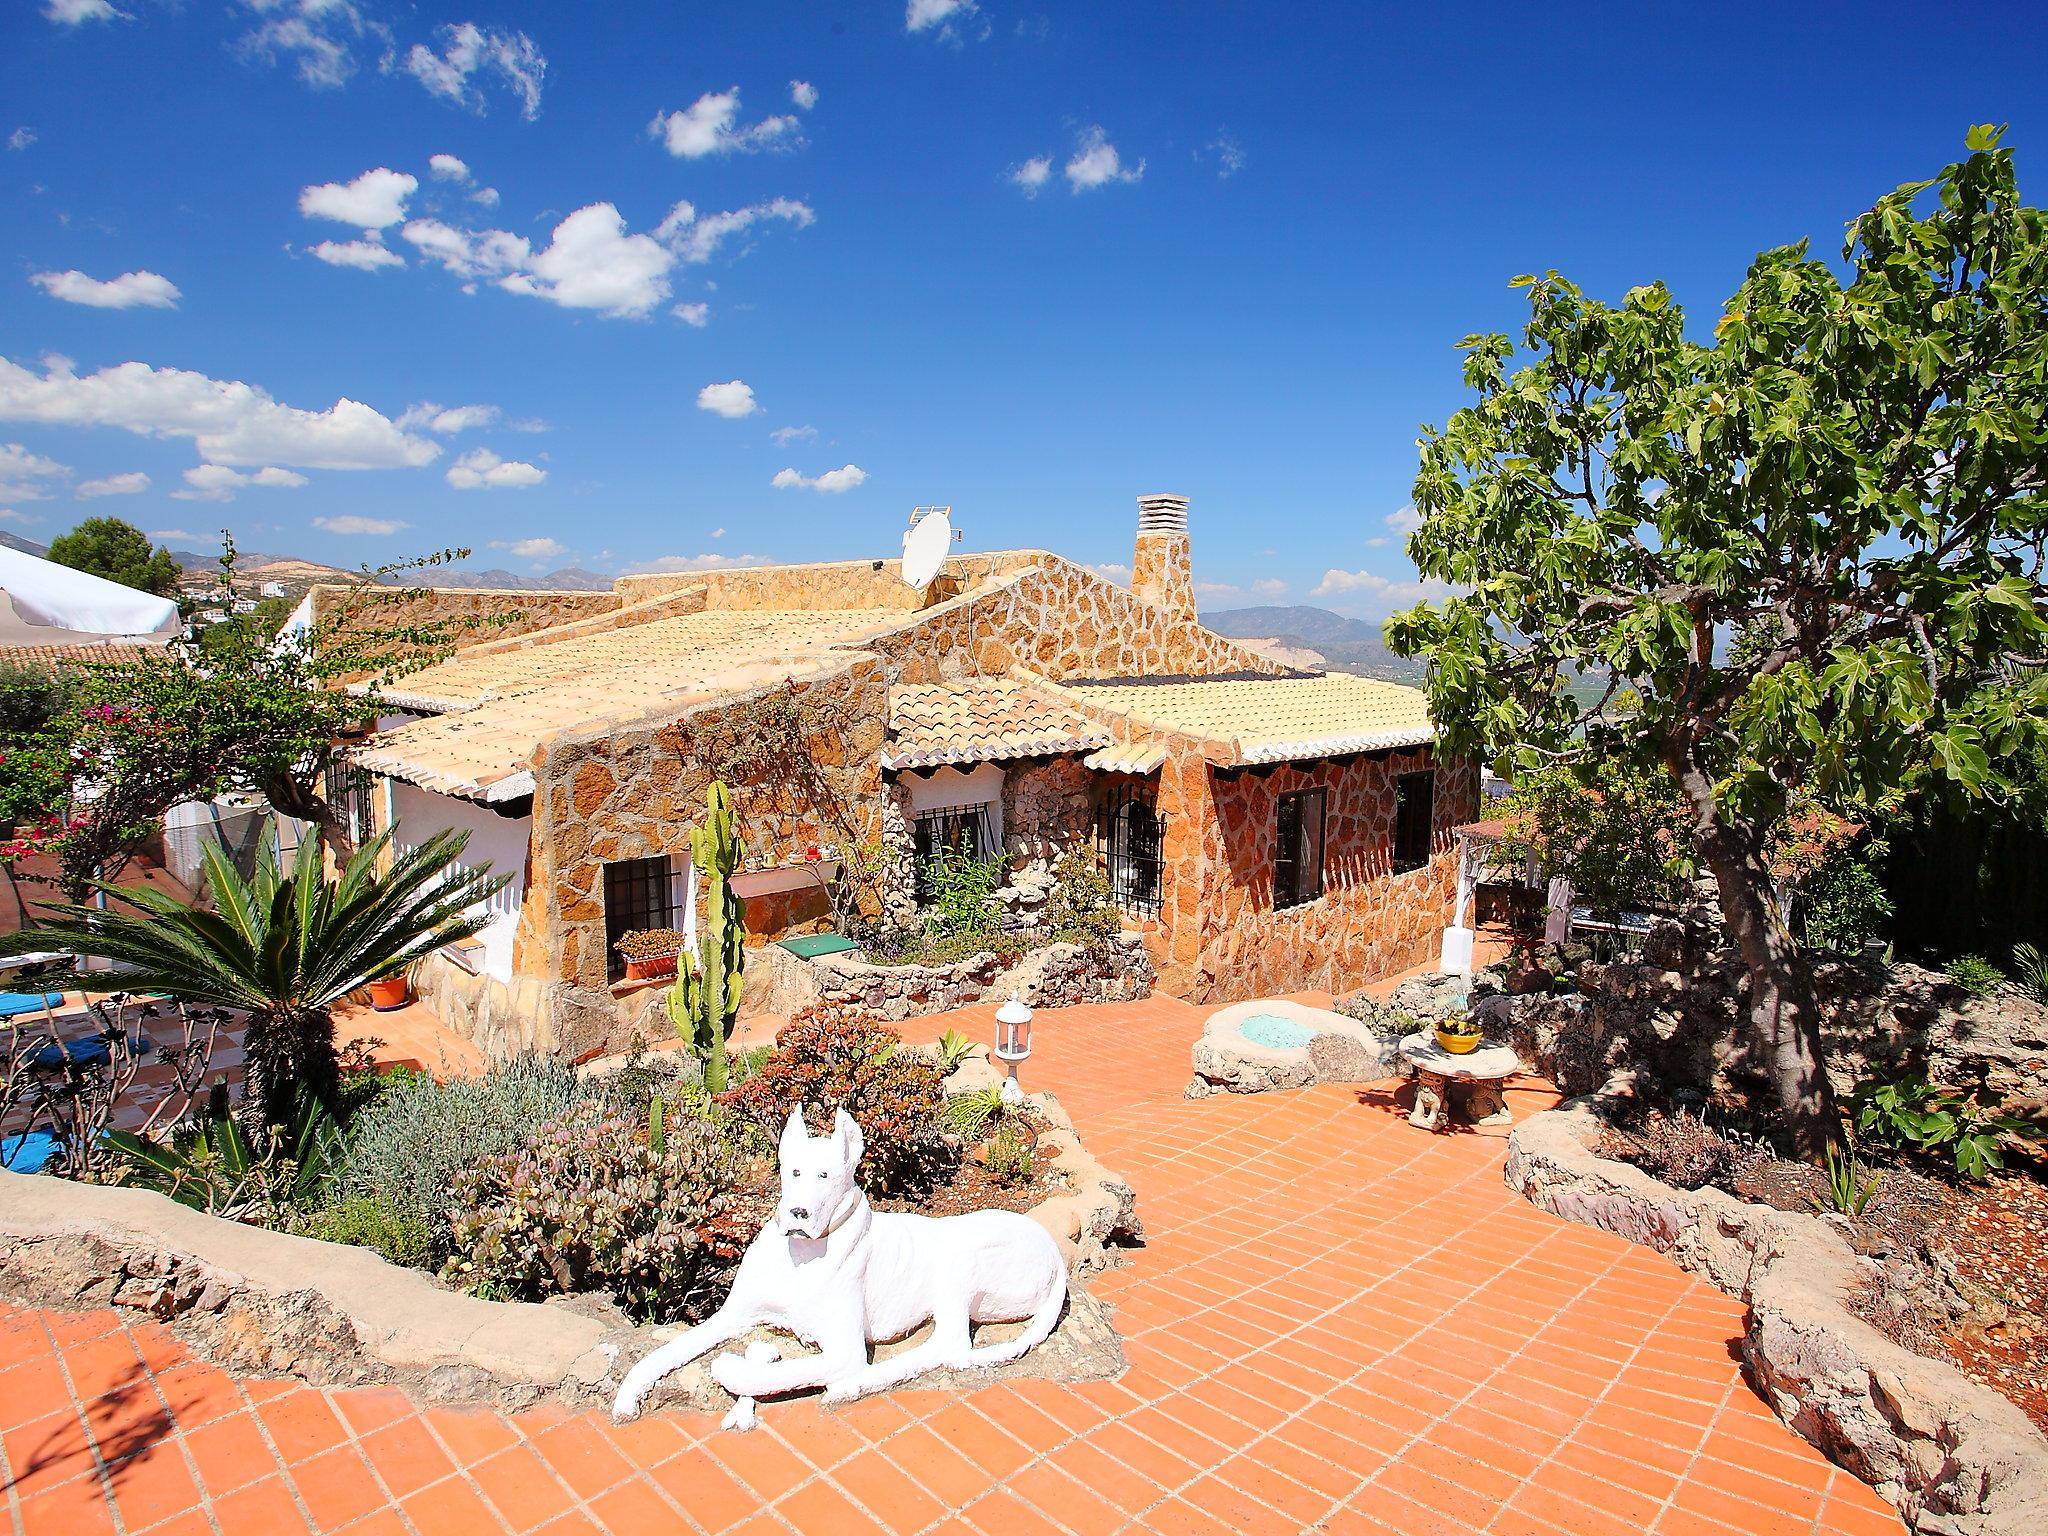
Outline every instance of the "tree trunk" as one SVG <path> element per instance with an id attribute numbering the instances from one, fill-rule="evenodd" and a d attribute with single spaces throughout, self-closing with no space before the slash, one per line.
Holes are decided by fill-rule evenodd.
<path id="1" fill-rule="evenodd" d="M 295 1129 L 299 1112 L 307 1096 L 331 1108 L 338 1098 L 339 1068 L 331 1019 L 324 1009 L 278 1015 L 251 1014 L 244 1029 L 244 1086 L 241 1117 L 252 1137 L 264 1134 L 269 1126 L 283 1126 L 287 1132 Z"/>
<path id="2" fill-rule="evenodd" d="M 1823 1057 L 1818 1012 L 1809 979 L 1798 965 L 1797 947 L 1774 900 L 1774 886 L 1756 829 L 1726 817 L 1715 799 L 1711 777 L 1695 765 L 1681 760 L 1671 766 L 1695 810 L 1694 842 L 1715 882 L 1722 914 L 1747 972 L 1748 991 L 1743 1020 L 1761 1055 L 1764 1069 L 1779 1103 L 1794 1156 L 1817 1164 L 1841 1144 L 1841 1122 Z"/>

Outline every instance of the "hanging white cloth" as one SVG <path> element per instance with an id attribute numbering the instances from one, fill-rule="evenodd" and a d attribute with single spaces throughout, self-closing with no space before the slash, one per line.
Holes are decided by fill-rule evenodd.
<path id="1" fill-rule="evenodd" d="M 182 628 L 175 602 L 0 545 L 0 591 L 4 591 L 9 611 L 0 612 L 0 645 L 77 645 L 112 640 L 128 643 L 163 644 L 180 632 Z"/>

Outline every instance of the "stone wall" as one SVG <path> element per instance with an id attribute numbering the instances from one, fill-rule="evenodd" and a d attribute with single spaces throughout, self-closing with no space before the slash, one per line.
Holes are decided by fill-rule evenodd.
<path id="1" fill-rule="evenodd" d="M 1032 919 L 1042 912 L 1055 882 L 1054 869 L 1060 857 L 1074 846 L 1088 846 L 1093 835 L 1096 776 L 1074 756 L 1005 764 L 1003 816 L 1005 853 L 1010 863 L 1010 879 L 1002 895 L 1006 908 L 1019 917 Z"/>
<path id="2" fill-rule="evenodd" d="M 2034 1536 L 2048 1528 L 2048 1441 L 2012 1403 L 1942 1362 L 1911 1354 L 1853 1314 L 1847 1303 L 1852 1288 L 1874 1278 L 1835 1229 L 1821 1220 L 1742 1202 L 1718 1190 L 1680 1191 L 1633 1167 L 1599 1158 L 1590 1149 L 1604 1126 L 1598 1103 L 1582 1099 L 1523 1121 L 1512 1133 L 1505 1174 L 1509 1187 L 1555 1215 L 1602 1228 L 1660 1252 L 1747 1304 L 1743 1357 L 1759 1389 L 1789 1427 L 1897 1505 L 1911 1529 L 1929 1536 Z"/>
<path id="3" fill-rule="evenodd" d="M 1100 950 L 1067 943 L 1050 944 L 1026 951 L 1008 964 L 993 950 L 944 966 L 873 964 L 849 952 L 803 960 L 776 946 L 749 956 L 745 1011 L 771 1013 L 787 1018 L 821 1002 L 856 1005 L 877 1018 L 894 1021 L 1017 996 L 1034 1008 L 1137 999 L 1150 995 L 1155 974 L 1140 935 L 1127 933 Z"/>
<path id="4" fill-rule="evenodd" d="M 1434 959 L 1454 901 L 1458 853 L 1453 829 L 1474 814 L 1477 778 L 1469 765 L 1435 763 L 1431 751 L 1421 750 L 1225 773 L 1188 756 L 1166 765 L 1160 800 L 1168 859 L 1165 942 L 1179 991 L 1196 1002 L 1229 1001 L 1316 988 L 1336 993 Z M 1278 796 L 1318 786 L 1326 790 L 1324 895 L 1316 901 L 1281 911 L 1272 906 Z M 1420 869 L 1391 873 L 1397 775 L 1437 766 L 1431 861 Z"/>

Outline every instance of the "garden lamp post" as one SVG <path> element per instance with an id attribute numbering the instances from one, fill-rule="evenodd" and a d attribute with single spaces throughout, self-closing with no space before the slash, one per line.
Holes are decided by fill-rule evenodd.
<path id="1" fill-rule="evenodd" d="M 1002 1100 L 1007 1104 L 1020 1103 L 1024 1096 L 1017 1077 L 1019 1065 L 1031 1055 L 1032 1010 L 1014 993 L 1010 1000 L 1001 1006 L 995 1015 L 997 1026 L 995 1056 L 1006 1065 L 1007 1075 L 1000 1088 Z"/>

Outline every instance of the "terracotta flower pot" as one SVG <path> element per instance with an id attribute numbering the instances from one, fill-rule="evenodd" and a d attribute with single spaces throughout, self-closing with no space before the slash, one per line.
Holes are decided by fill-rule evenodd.
<path id="1" fill-rule="evenodd" d="M 1482 1036 L 1478 1034 L 1456 1035 L 1439 1028 L 1435 1032 L 1437 1042 L 1444 1051 L 1453 1054 L 1466 1054 L 1474 1050 L 1481 1044 Z"/>
<path id="2" fill-rule="evenodd" d="M 674 976 L 677 972 L 678 956 L 674 954 L 641 959 L 630 957 L 626 960 L 625 979 L 629 981 L 660 979 Z"/>
<path id="3" fill-rule="evenodd" d="M 409 999 L 408 978 L 402 973 L 395 976 L 367 983 L 371 1006 L 378 1011 L 391 1011 L 404 1007 Z"/>

